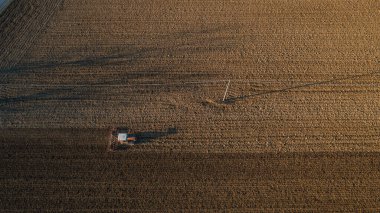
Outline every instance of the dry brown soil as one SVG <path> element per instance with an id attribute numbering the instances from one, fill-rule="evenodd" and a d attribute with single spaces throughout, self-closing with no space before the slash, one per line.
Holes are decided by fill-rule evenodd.
<path id="1" fill-rule="evenodd" d="M 211 211 L 225 210 L 248 211 L 258 210 L 355 211 L 359 209 L 374 210 L 380 206 L 380 175 L 379 171 L 380 131 L 380 2 L 376 0 L 351 1 L 303 0 L 272 1 L 264 0 L 210 1 L 184 0 L 20 0 L 12 3 L 0 17 L 0 156 L 1 160 L 0 193 L 0 207 L 7 212 L 12 210 L 91 211 L 127 210 L 132 211 L 202 210 Z M 126 152 L 107 153 L 107 127 L 116 125 L 129 127 L 141 133 L 146 139 Z M 228 79 L 232 82 L 225 104 L 221 102 Z M 175 133 L 166 131 L 175 128 Z"/>
<path id="2" fill-rule="evenodd" d="M 13 210 L 33 210 L 42 209 L 55 212 L 60 211 L 129 211 L 155 212 L 180 211 L 194 212 L 236 211 L 246 212 L 259 211 L 336 211 L 353 212 L 360 209 L 378 211 L 380 199 L 380 153 L 335 152 L 249 153 L 222 153 L 172 152 L 136 151 L 107 153 L 105 141 L 107 137 L 107 129 L 23 129 L 21 132 L 19 128 L 1 131 L 0 155 L 1 161 L 0 198 L 2 210 L 9 212 Z"/>

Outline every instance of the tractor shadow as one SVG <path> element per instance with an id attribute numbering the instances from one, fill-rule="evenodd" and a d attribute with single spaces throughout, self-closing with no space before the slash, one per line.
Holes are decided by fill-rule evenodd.
<path id="1" fill-rule="evenodd" d="M 152 131 L 142 132 L 136 133 L 137 138 L 138 138 L 135 144 L 135 145 L 144 144 L 150 143 L 152 140 L 165 137 L 170 135 L 177 134 L 177 128 L 169 128 L 165 131 Z"/>

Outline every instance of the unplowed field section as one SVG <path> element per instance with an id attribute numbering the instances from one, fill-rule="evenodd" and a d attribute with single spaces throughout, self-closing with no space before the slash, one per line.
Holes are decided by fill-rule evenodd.
<path id="1" fill-rule="evenodd" d="M 361 209 L 378 210 L 380 200 L 380 165 L 378 153 L 347 153 L 342 152 L 328 153 L 274 153 L 256 154 L 252 153 L 206 154 L 178 152 L 142 152 L 134 150 L 126 153 L 115 153 L 105 152 L 106 146 L 107 130 L 101 129 L 22 129 L 9 129 L 0 131 L 0 197 L 1 209 L 6 212 L 17 209 L 30 210 L 42 209 L 53 211 L 108 211 L 121 210 L 131 212 L 137 211 L 152 212 L 173 210 L 177 212 L 183 210 L 192 212 L 201 210 L 205 211 L 230 210 L 240 211 L 267 210 L 318 210 L 322 212 L 333 210 L 350 211 Z"/>

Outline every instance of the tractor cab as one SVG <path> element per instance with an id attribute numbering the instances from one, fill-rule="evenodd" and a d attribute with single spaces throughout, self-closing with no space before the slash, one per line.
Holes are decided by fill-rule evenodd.
<path id="1" fill-rule="evenodd" d="M 121 147 L 123 147 L 133 145 L 137 142 L 137 138 L 136 134 L 131 131 L 131 130 L 123 128 L 114 128 L 112 131 L 112 137 L 111 144 L 113 149 L 117 149 Z"/>

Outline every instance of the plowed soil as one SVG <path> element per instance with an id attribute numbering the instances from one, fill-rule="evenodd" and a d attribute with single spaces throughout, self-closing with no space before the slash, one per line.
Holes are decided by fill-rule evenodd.
<path id="1" fill-rule="evenodd" d="M 1 164 L 0 198 L 2 209 L 7 212 L 14 210 L 33 210 L 42 209 L 52 211 L 126 211 L 130 212 L 137 211 L 150 212 L 185 211 L 285 211 L 356 211 L 360 209 L 379 211 L 380 171 L 379 153 L 336 152 L 248 153 L 218 153 L 174 152 L 133 151 L 127 152 L 106 152 L 107 131 L 103 129 L 76 129 L 8 129 L 1 132 L 1 142 L 0 152 Z M 93 132 L 99 133 L 96 137 Z"/>
<path id="2" fill-rule="evenodd" d="M 21 0 L 14 1 L 0 17 L 0 156 L 1 160 L 0 193 L 0 209 L 8 212 L 16 210 L 37 211 L 43 209 L 54 211 L 165 211 L 216 211 L 221 210 L 252 211 L 300 210 L 307 211 L 336 211 L 379 210 L 380 92 L 380 2 L 375 0 L 353 1 L 276 1 L 244 0 L 235 1 L 109 0 Z M 140 144 L 122 152 L 107 152 L 108 126 L 124 126 L 139 132 L 143 139 Z M 228 79 L 231 83 L 226 102 L 221 102 Z"/>

